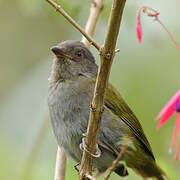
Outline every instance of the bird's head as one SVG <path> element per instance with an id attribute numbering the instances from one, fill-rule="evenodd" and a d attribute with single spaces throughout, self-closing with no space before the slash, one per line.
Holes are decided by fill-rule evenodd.
<path id="1" fill-rule="evenodd" d="M 51 49 L 54 54 L 56 57 L 53 64 L 52 71 L 52 76 L 56 76 L 56 80 L 60 79 L 65 80 L 69 79 L 71 80 L 75 79 L 80 76 L 91 77 L 95 76 L 97 73 L 97 65 L 95 64 L 95 60 L 92 54 L 86 47 L 82 42 L 78 41 L 71 40 L 67 40 L 67 41 L 62 42 L 57 45 L 52 47 Z"/>

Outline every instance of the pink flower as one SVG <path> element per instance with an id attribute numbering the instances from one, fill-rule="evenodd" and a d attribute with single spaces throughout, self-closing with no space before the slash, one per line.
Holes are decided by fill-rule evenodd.
<path id="1" fill-rule="evenodd" d="M 136 30 L 138 42 L 141 43 L 142 39 L 142 32 L 141 19 L 141 12 L 142 8 L 139 8 L 137 12 L 136 21 Z"/>
<path id="2" fill-rule="evenodd" d="M 157 21 L 163 25 L 159 20 L 158 18 L 159 14 L 157 11 L 149 7 L 142 5 L 144 6 L 140 6 L 139 4 L 139 9 L 137 10 L 136 23 L 136 31 L 138 42 L 141 43 L 142 41 L 142 33 L 141 18 L 141 12 L 142 12 L 149 16 L 150 17 L 154 17 L 156 21 Z"/>
<path id="3" fill-rule="evenodd" d="M 177 144 L 175 157 L 176 161 L 178 159 L 178 155 L 180 151 L 180 89 L 171 99 L 164 107 L 160 112 L 157 117 L 157 119 L 160 119 L 160 122 L 158 126 L 158 129 L 162 127 L 170 118 L 175 112 L 176 114 L 176 119 L 174 127 L 174 131 L 173 133 L 172 140 L 171 149 L 173 149 L 177 140 Z"/>

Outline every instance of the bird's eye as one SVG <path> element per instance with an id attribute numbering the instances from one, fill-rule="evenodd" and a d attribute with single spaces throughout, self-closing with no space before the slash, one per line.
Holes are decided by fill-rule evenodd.
<path id="1" fill-rule="evenodd" d="M 82 57 L 82 52 L 77 52 L 77 56 L 80 57 Z"/>
<path id="2" fill-rule="evenodd" d="M 74 60 L 78 62 L 82 61 L 84 57 L 84 53 L 82 49 L 80 48 L 75 48 L 74 51 Z"/>

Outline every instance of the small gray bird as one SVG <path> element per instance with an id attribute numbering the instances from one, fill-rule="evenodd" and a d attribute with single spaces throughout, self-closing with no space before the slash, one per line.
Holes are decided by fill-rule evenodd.
<path id="1" fill-rule="evenodd" d="M 80 145 L 82 141 L 83 135 L 87 129 L 90 110 L 89 106 L 92 100 L 95 83 L 98 67 L 95 63 L 95 60 L 91 52 L 86 48 L 84 44 L 78 41 L 68 40 L 61 43 L 51 49 L 55 55 L 49 80 L 49 88 L 48 103 L 52 126 L 59 146 L 64 148 L 67 154 L 71 156 L 77 163 L 81 162 L 82 152 L 80 149 Z M 104 111 L 102 117 L 101 127 L 99 133 L 98 146 L 101 152 L 101 156 L 94 159 L 94 167 L 102 174 L 112 163 L 117 158 L 125 139 L 131 141 L 133 145 L 129 146 L 121 159 L 127 164 L 126 165 L 134 170 L 138 174 L 144 178 L 148 178 L 151 177 L 158 180 L 163 180 L 168 179 L 164 172 L 159 168 L 155 161 L 155 159 L 149 143 L 137 118 L 122 98 L 119 93 L 112 85 L 108 84 L 105 97 Z M 118 175 L 123 176 L 128 175 L 128 172 L 123 163 L 119 163 L 115 171 Z"/>

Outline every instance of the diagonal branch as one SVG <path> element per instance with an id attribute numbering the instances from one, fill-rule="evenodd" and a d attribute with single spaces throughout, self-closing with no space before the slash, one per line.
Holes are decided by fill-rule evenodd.
<path id="1" fill-rule="evenodd" d="M 103 9 L 104 4 L 103 1 L 105 0 L 92 0 L 89 16 L 85 27 L 85 32 L 92 37 L 94 33 L 94 32 L 97 22 L 98 19 L 102 9 Z M 87 38 L 83 36 L 82 38 L 82 42 L 88 47 L 92 44 L 86 39 Z"/>
<path id="2" fill-rule="evenodd" d="M 82 33 L 84 37 L 86 37 L 87 40 L 98 50 L 100 50 L 100 46 L 89 34 L 88 36 L 88 32 L 87 34 L 84 29 L 73 19 L 72 18 L 69 14 L 66 13 L 66 11 L 64 11 L 64 9 L 54 1 L 52 0 L 46 0 L 49 4 L 55 8 L 57 12 L 58 12 L 66 18 L 72 25 Z"/>
<path id="3" fill-rule="evenodd" d="M 106 176 L 105 175 L 104 180 L 108 180 L 110 177 L 112 173 L 116 168 L 119 164 L 119 162 L 126 151 L 128 147 L 128 144 L 124 144 L 126 145 L 123 145 L 121 150 L 117 158 L 113 161 L 112 165 L 108 168 L 107 172 L 108 172 Z"/>
<path id="4" fill-rule="evenodd" d="M 85 31 L 87 34 L 88 35 L 92 37 L 94 33 L 94 32 L 97 22 L 99 16 L 103 7 L 103 1 L 105 0 L 92 0 L 92 2 L 88 19 L 85 27 Z M 63 180 L 65 179 L 66 161 L 66 156 L 65 152 L 63 148 L 58 147 L 57 151 L 56 162 L 55 175 L 54 180 Z M 88 47 L 93 43 L 90 43 L 83 35 L 82 42 Z"/>
<path id="5" fill-rule="evenodd" d="M 104 102 L 105 92 L 108 81 L 112 63 L 113 61 L 115 49 L 117 38 L 119 31 L 122 15 L 126 0 L 113 0 L 113 2 L 111 12 L 109 19 L 108 28 L 106 36 L 104 45 L 100 50 L 100 64 L 98 72 L 98 74 L 96 82 L 94 96 L 92 102 L 90 114 L 89 118 L 89 122 L 87 132 L 86 142 L 86 146 L 88 150 L 83 152 L 83 154 L 80 171 L 79 178 L 80 180 L 85 179 L 85 175 L 88 174 L 92 174 L 92 170 L 93 160 L 92 154 L 96 154 L 96 146 L 98 140 L 98 136 L 101 120 L 102 112 L 103 114 Z"/>

